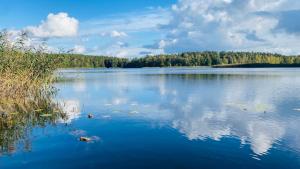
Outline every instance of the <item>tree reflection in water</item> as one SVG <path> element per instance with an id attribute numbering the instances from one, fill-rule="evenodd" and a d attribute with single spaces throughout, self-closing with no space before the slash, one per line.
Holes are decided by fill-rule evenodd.
<path id="1" fill-rule="evenodd" d="M 55 93 L 53 89 L 48 92 L 41 95 L 36 96 L 30 99 L 29 98 L 25 100 L 16 102 L 4 103 L 0 103 L 0 154 L 11 154 L 15 152 L 19 148 L 25 151 L 30 151 L 31 149 L 30 133 L 34 127 L 44 127 L 47 125 L 54 125 L 60 120 L 67 120 L 67 115 L 63 110 L 61 105 L 54 102 L 53 97 Z M 21 147 L 18 146 L 21 145 Z"/>

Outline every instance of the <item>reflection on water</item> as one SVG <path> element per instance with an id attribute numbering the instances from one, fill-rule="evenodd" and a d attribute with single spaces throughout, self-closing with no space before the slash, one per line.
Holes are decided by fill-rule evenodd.
<path id="1" fill-rule="evenodd" d="M 42 127 L 47 125 L 54 124 L 58 121 L 56 120 L 59 119 L 65 118 L 65 115 L 57 112 L 53 113 L 52 112 L 50 117 L 49 115 L 44 116 L 39 113 L 33 112 L 34 113 L 26 114 L 19 114 L 13 115 L 6 117 L 1 117 L 0 120 L 1 125 L 0 126 L 0 154 L 9 154 L 14 153 L 19 147 L 20 149 L 20 144 L 22 144 L 21 150 L 22 149 L 26 151 L 31 151 L 30 130 L 34 127 Z"/>
<path id="2" fill-rule="evenodd" d="M 256 71 L 240 71 L 211 72 L 204 74 L 200 71 L 191 70 L 196 74 L 182 73 L 170 70 L 165 72 L 156 72 L 150 69 L 141 73 L 141 71 L 115 72 L 104 74 L 99 74 L 96 72 L 87 73 L 83 72 L 71 73 L 66 75 L 77 75 L 77 80 L 71 83 L 73 89 L 68 89 L 75 93 L 69 97 L 77 98 L 81 105 L 85 105 L 92 106 L 98 113 L 106 109 L 110 109 L 121 114 L 130 114 L 135 113 L 137 117 L 160 121 L 164 120 L 169 122 L 170 125 L 186 136 L 190 140 L 203 140 L 208 139 L 219 140 L 225 137 L 236 137 L 240 139 L 241 144 L 250 144 L 252 150 L 255 154 L 262 155 L 268 152 L 274 144 L 278 144 L 286 136 L 293 136 L 298 139 L 300 132 L 293 133 L 299 130 L 300 125 L 292 126 L 289 124 L 296 124 L 300 119 L 300 111 L 298 114 L 294 109 L 300 104 L 296 104 L 300 97 L 300 74 L 299 70 L 284 70 L 281 72 L 275 69 L 271 71 L 266 70 Z M 300 147 L 293 145 L 288 145 L 299 150 Z M 71 91 L 67 91 L 61 95 L 66 95 Z"/>
<path id="3" fill-rule="evenodd" d="M 16 109 L 15 112 L 5 113 L 7 112 L 0 112 L 0 154 L 12 154 L 18 151 L 24 150 L 25 151 L 31 151 L 31 130 L 36 127 L 44 127 L 50 125 L 56 124 L 59 120 L 63 121 L 68 118 L 65 113 L 61 109 L 59 105 L 51 101 L 50 95 L 46 97 L 40 98 L 30 105 L 28 103 L 26 109 L 33 109 L 32 111 L 28 112 L 23 111 Z"/>
<path id="4" fill-rule="evenodd" d="M 159 145 L 178 145 L 168 150 L 184 154 L 191 150 L 189 160 L 180 156 L 181 160 L 176 160 L 185 167 L 186 162 L 195 159 L 190 165 L 195 166 L 204 166 L 196 162 L 196 155 L 213 163 L 220 159 L 226 160 L 226 164 L 233 160 L 237 164 L 239 159 L 248 157 L 262 160 L 262 165 L 257 167 L 255 163 L 247 162 L 249 166 L 260 168 L 268 168 L 267 164 L 274 162 L 277 158 L 289 160 L 294 157 L 289 163 L 293 166 L 300 166 L 300 101 L 300 69 L 294 69 L 124 69 L 109 70 L 97 69 L 82 69 L 78 70 L 63 70 L 64 80 L 55 85 L 59 90 L 57 100 L 64 103 L 63 108 L 69 117 L 67 123 L 74 128 L 68 133 L 74 137 L 88 135 L 94 135 L 104 141 L 93 144 L 95 149 L 87 151 L 96 156 L 100 156 L 107 162 L 113 160 L 106 155 L 101 156 L 102 151 L 106 150 L 107 153 L 114 150 L 115 159 L 118 154 L 134 152 L 138 142 L 143 142 L 144 146 L 152 150 L 147 156 L 145 153 L 137 154 L 140 158 L 153 155 L 158 158 L 156 154 L 161 151 Z M 123 136 L 124 132 L 129 134 L 133 130 L 141 130 L 132 136 L 135 140 Z M 129 161 L 129 156 L 122 157 L 128 160 L 125 165 L 135 168 L 130 165 L 138 163 Z M 194 144 L 205 145 L 200 149 L 188 149 L 189 146 L 197 146 Z M 180 155 L 168 154 L 166 158 L 175 159 Z M 211 153 L 220 153 L 212 157 L 207 154 L 201 154 L 201 151 Z M 88 113 L 94 113 L 94 119 L 87 120 Z M 123 145 L 126 150 L 119 147 L 115 150 L 113 145 Z M 177 135 L 183 136 L 187 143 L 183 140 L 178 141 Z M 150 146 L 149 142 L 157 143 L 157 147 Z M 114 168 L 115 163 L 105 166 L 109 168 Z M 157 132 L 153 138 L 149 130 Z M 174 131 L 178 134 L 173 135 L 165 133 Z M 75 143 L 69 143 L 67 147 L 75 146 Z M 84 153 L 87 149 L 78 149 L 78 151 Z M 89 157 L 95 163 L 100 160 Z M 111 146 L 106 142 L 111 138 Z M 56 152 L 62 150 L 53 148 Z M 164 140 L 171 140 L 165 144 Z M 112 131 L 107 134 L 105 130 Z M 234 141 L 238 140 L 238 146 Z M 106 143 L 106 147 L 100 145 Z M 135 155 L 133 159 L 139 159 Z M 145 125 L 149 125 L 146 130 Z"/>

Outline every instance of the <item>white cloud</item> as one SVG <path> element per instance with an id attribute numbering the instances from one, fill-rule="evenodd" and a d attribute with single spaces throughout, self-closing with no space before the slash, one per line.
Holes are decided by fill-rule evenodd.
<path id="1" fill-rule="evenodd" d="M 72 51 L 73 51 L 73 53 L 79 54 L 83 54 L 86 50 L 85 46 L 79 45 L 75 45 Z"/>
<path id="2" fill-rule="evenodd" d="M 56 47 L 50 46 L 49 45 L 45 43 L 44 39 L 37 38 L 26 35 L 23 38 L 21 34 L 26 33 L 22 30 L 17 30 L 11 29 L 13 30 L 7 30 L 7 39 L 9 44 L 12 45 L 16 45 L 18 46 L 17 42 L 22 38 L 23 44 L 22 43 L 22 48 L 25 48 L 33 50 L 41 50 L 45 52 L 51 53 L 52 52 L 58 52 L 58 50 Z"/>
<path id="3" fill-rule="evenodd" d="M 110 35 L 112 37 L 124 37 L 129 36 L 124 32 L 119 32 L 115 30 L 111 32 Z"/>
<path id="4" fill-rule="evenodd" d="M 79 21 L 73 17 L 69 17 L 67 13 L 62 12 L 57 14 L 50 13 L 47 18 L 46 21 L 42 21 L 40 25 L 36 26 L 30 26 L 25 29 L 35 37 L 45 38 L 56 37 L 69 37 L 76 36 L 78 31 Z"/>
<path id="5" fill-rule="evenodd" d="M 180 0 L 177 4 L 172 6 L 172 18 L 169 24 L 163 27 L 163 30 L 167 32 L 166 37 L 162 39 L 164 43 L 164 51 L 169 52 L 195 51 L 202 50 L 229 50 L 260 51 L 278 52 L 285 54 L 291 54 L 300 53 L 300 48 L 296 44 L 300 44 L 299 35 L 277 30 L 281 19 L 287 19 L 278 17 L 282 11 L 296 10 L 300 10 L 300 3 L 296 3 L 291 0 L 269 0 L 265 1 L 257 0 L 213 0 L 209 1 L 203 0 Z M 289 22 L 293 24 L 295 22 Z M 160 44 L 156 46 L 162 46 Z"/>
<path id="6" fill-rule="evenodd" d="M 100 42 L 98 43 L 87 47 L 86 54 L 105 55 L 121 57 L 137 57 L 154 54 L 159 54 L 163 53 L 163 49 L 151 49 L 143 45 L 145 45 L 153 43 L 154 37 L 152 37 L 162 33 L 161 32 L 158 27 L 161 25 L 166 25 L 169 21 L 169 11 L 165 9 L 151 9 L 145 12 L 136 12 L 112 16 L 108 18 L 104 19 L 103 18 L 86 21 L 81 23 L 81 27 L 80 36 L 86 38 L 90 39 L 89 43 Z"/>
<path id="7" fill-rule="evenodd" d="M 161 49 L 151 49 L 143 47 L 130 46 L 127 44 L 123 42 L 118 41 L 115 43 L 107 46 L 101 47 L 102 46 L 97 46 L 87 51 L 87 53 L 92 54 L 103 55 L 108 56 L 112 56 L 128 58 L 133 58 L 142 56 L 147 55 L 152 55 L 159 54 L 163 52 Z"/>
<path id="8" fill-rule="evenodd" d="M 125 32 L 121 31 L 114 30 L 112 31 L 101 33 L 101 36 L 108 36 L 112 38 L 118 38 L 127 37 L 128 36 Z"/>
<path id="9" fill-rule="evenodd" d="M 8 41 L 9 41 L 13 43 L 17 41 L 21 34 L 21 31 L 17 30 L 9 30 L 7 31 L 7 35 Z"/>
<path id="10" fill-rule="evenodd" d="M 275 52 L 285 54 L 300 54 L 300 25 L 292 19 L 300 16 L 300 3 L 292 0 L 242 0 L 180 0 L 170 8 L 151 8 L 147 11 L 143 12 L 135 12 L 110 16 L 104 19 L 99 19 L 89 20 L 81 22 L 79 31 L 79 21 L 65 13 L 49 14 L 46 20 L 39 25 L 25 28 L 32 36 L 30 37 L 32 41 L 37 41 L 42 38 L 46 39 L 51 38 L 48 42 L 52 42 L 52 46 L 57 48 L 61 47 L 70 49 L 76 44 L 82 44 L 86 46 L 86 50 L 83 46 L 75 46 L 74 51 L 78 53 L 113 55 L 113 56 L 130 57 L 143 56 L 147 54 L 176 53 L 186 51 L 217 50 L 250 51 Z M 53 42 L 56 39 L 50 37 L 60 37 L 59 42 Z M 121 39 L 123 45 L 117 44 Z M 291 10 L 295 11 L 290 14 Z"/>

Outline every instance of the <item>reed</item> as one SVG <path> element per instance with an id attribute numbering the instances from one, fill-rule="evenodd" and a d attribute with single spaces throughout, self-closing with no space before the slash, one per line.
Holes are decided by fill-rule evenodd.
<path id="1" fill-rule="evenodd" d="M 30 149 L 27 135 L 32 127 L 37 126 L 44 126 L 50 123 L 54 124 L 59 120 L 67 119 L 66 115 L 59 104 L 53 101 L 53 97 L 56 91 L 52 84 L 55 79 L 54 74 L 56 67 L 54 62 L 49 59 L 43 49 L 43 47 L 34 48 L 26 45 L 27 36 L 24 32 L 15 42 L 10 41 L 7 32 L 4 31 L 0 33 L 0 155 L 4 153 L 12 153 L 16 148 L 17 143 L 22 141 L 25 149 Z"/>
<path id="2" fill-rule="evenodd" d="M 55 64 L 51 61 L 43 51 L 43 47 L 35 48 L 25 46 L 27 35 L 24 33 L 14 42 L 9 41 L 9 38 L 7 32 L 1 32 L 0 35 L 0 113 L 9 113 L 17 111 L 26 112 L 31 112 L 36 109 L 40 109 L 43 104 L 41 101 L 45 102 L 51 94 L 55 93 L 55 89 L 51 85 L 54 79 L 53 73 L 56 68 Z"/>

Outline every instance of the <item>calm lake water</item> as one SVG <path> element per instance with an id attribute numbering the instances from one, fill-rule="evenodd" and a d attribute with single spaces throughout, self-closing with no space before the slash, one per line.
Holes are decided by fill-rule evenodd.
<path id="1" fill-rule="evenodd" d="M 148 69 L 91 69 L 61 70 L 60 75 L 65 79 L 55 84 L 59 90 L 56 99 L 63 107 L 68 116 L 67 120 L 58 119 L 56 124 L 36 127 L 29 127 L 23 139 L 15 141 L 16 147 L 7 152 L 2 152 L 0 158 L 0 169 L 54 169 L 98 168 L 111 169 L 140 169 L 211 168 L 276 169 L 300 169 L 300 69 L 222 69 L 200 68 L 150 68 Z M 82 142 L 78 140 L 82 136 L 91 138 L 91 142 Z M 87 114 L 93 114 L 93 118 L 89 119 Z"/>

